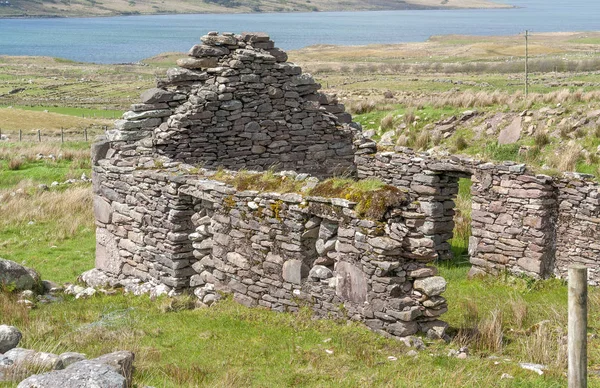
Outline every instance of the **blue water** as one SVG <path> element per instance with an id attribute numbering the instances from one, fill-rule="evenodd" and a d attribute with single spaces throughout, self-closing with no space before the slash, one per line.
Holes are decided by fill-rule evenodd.
<path id="1" fill-rule="evenodd" d="M 279 47 L 287 50 L 318 44 L 358 45 L 362 44 L 424 41 L 433 35 L 456 34 L 485 35 L 507 35 L 520 33 L 527 29 L 534 32 L 565 31 L 585 31 L 600 30 L 600 2 L 593 0 L 552 1 L 548 0 L 502 0 L 517 7 L 512 9 L 351 12 L 299 13 L 277 14 L 225 14 L 133 16 L 98 18 L 16 19 L 0 19 L 0 55 L 41 55 L 65 58 L 80 61 L 103 63 L 135 62 L 166 51 L 186 51 L 193 45 L 199 42 L 199 37 L 209 31 L 264 31 L 269 33 Z"/>

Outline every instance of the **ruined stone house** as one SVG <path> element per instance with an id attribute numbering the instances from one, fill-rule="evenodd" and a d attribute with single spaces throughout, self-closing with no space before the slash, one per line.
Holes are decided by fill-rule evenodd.
<path id="1" fill-rule="evenodd" d="M 498 273 L 506 270 L 538 277 L 564 274 L 571 260 L 594 265 L 600 246 L 595 244 L 599 207 L 598 188 L 583 175 L 554 178 L 530 173 L 523 164 L 505 163 L 496 165 L 457 157 L 441 160 L 400 147 L 393 152 L 379 152 L 375 143 L 361 136 L 361 131 L 335 97 L 318 92 L 321 86 L 288 59 L 264 33 L 223 34 L 209 33 L 152 89 L 143 93 L 140 99 L 93 148 L 94 207 L 97 224 L 96 270 L 113 283 L 135 282 L 141 287 L 192 291 L 204 302 L 210 305 L 220 291 L 230 292 L 242 304 L 292 312 L 307 304 L 320 316 L 342 316 L 364 322 L 369 328 L 396 336 L 407 336 L 420 331 L 442 337 L 446 325 L 438 318 L 448 309 L 443 294 L 445 282 L 430 263 L 449 257 L 453 226 L 454 204 L 460 177 L 473 178 L 473 236 L 470 242 L 472 272 Z M 369 219 L 358 214 L 355 203 L 343 198 L 325 198 L 296 193 L 281 194 L 238 190 L 211 177 L 219 167 L 233 171 L 279 169 L 291 179 L 309 182 L 343 173 L 361 178 L 376 177 L 404 191 L 404 197 L 377 219 Z"/>

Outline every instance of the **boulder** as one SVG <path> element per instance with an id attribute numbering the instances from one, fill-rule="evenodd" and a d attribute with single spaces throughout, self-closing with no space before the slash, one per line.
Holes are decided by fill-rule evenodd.
<path id="1" fill-rule="evenodd" d="M 126 378 L 117 372 L 110 366 L 97 361 L 81 361 L 70 365 L 65 369 L 31 376 L 19 383 L 18 388 L 53 388 L 57 387 L 64 388 L 126 388 L 128 387 Z"/>
<path id="2" fill-rule="evenodd" d="M 10 289 L 14 289 L 15 291 L 28 290 L 37 290 L 40 286 L 40 276 L 34 270 L 21 265 L 13 261 L 0 258 L 0 285 L 8 286 Z"/>
<path id="3" fill-rule="evenodd" d="M 10 350 L 16 347 L 19 343 L 22 337 L 21 333 L 16 327 L 12 326 L 4 325 L 0 325 L 0 354 L 5 353 Z"/>

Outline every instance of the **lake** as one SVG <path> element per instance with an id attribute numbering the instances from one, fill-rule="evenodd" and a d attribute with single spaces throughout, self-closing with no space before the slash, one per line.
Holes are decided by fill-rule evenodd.
<path id="1" fill-rule="evenodd" d="M 231 32 L 254 31 L 267 31 L 279 47 L 288 50 L 318 44 L 357 45 L 376 43 L 391 43 L 424 41 L 433 35 L 457 34 L 480 35 L 508 35 L 520 33 L 527 29 L 534 32 L 600 30 L 600 2 L 593 0 L 550 1 L 546 0 L 515 0 L 502 2 L 515 5 L 514 9 L 462 10 L 418 10 L 396 11 L 265 14 L 214 14 L 135 16 L 95 18 L 17 19 L 0 19 L 0 55 L 40 55 L 66 58 L 71 60 L 102 63 L 114 63 L 135 62 L 166 51 L 186 51 L 193 45 L 199 42 L 199 37 L 209 31 Z"/>

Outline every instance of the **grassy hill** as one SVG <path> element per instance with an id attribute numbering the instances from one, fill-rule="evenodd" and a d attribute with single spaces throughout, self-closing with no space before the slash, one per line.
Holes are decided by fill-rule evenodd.
<path id="1" fill-rule="evenodd" d="M 55 17 L 100 16 L 152 14 L 209 13 L 283 12 L 351 11 L 358 10 L 434 9 L 447 8 L 501 8 L 509 6 L 495 3 L 487 0 L 282 0 L 147 0 L 9 0 L 9 4 L 0 4 L 0 17 Z"/>

